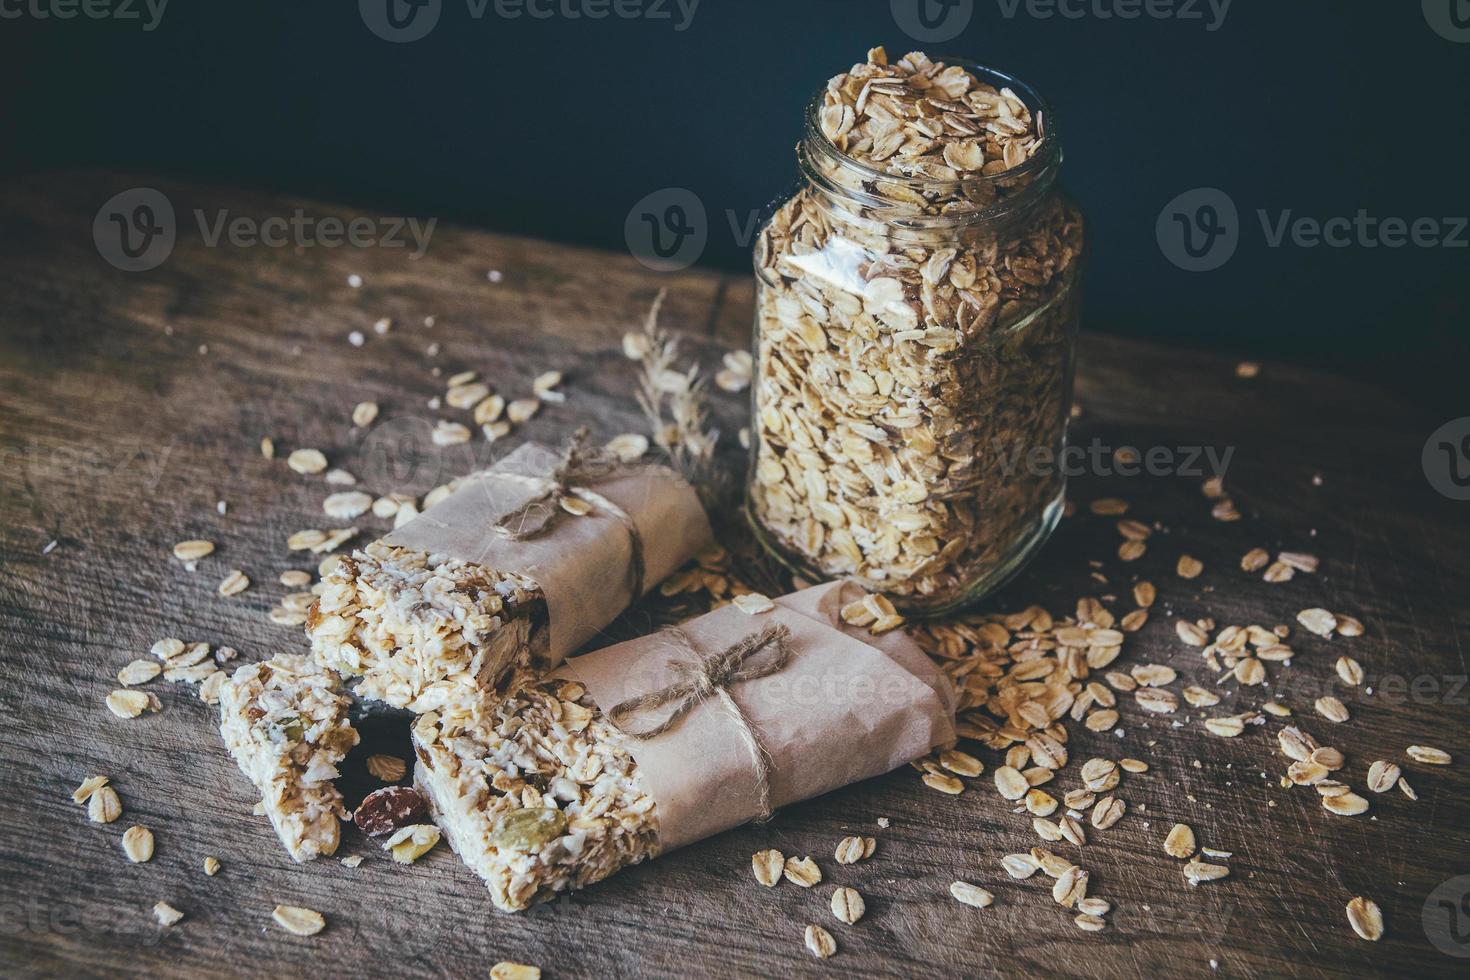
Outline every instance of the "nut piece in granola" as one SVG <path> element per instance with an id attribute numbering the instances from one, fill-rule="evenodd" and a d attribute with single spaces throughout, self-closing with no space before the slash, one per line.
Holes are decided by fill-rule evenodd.
<path id="1" fill-rule="evenodd" d="M 425 822 L 428 817 L 428 808 L 423 796 L 413 787 L 391 786 L 374 791 L 364 798 L 354 812 L 353 818 L 358 827 L 371 838 L 394 834 L 406 827 Z"/>
<path id="2" fill-rule="evenodd" d="M 334 853 L 340 840 L 340 820 L 346 818 L 341 796 L 332 782 L 339 777 L 338 764 L 359 739 L 347 718 L 348 699 L 341 691 L 340 678 L 303 656 L 282 654 L 269 661 L 243 666 L 220 687 L 221 734 L 235 761 L 262 794 L 262 807 L 292 858 L 299 862 Z"/>
<path id="3" fill-rule="evenodd" d="M 395 832 L 383 845 L 384 849 L 389 851 L 394 862 L 406 864 L 412 863 L 435 846 L 441 838 L 441 831 L 434 824 L 419 824 L 404 827 Z"/>

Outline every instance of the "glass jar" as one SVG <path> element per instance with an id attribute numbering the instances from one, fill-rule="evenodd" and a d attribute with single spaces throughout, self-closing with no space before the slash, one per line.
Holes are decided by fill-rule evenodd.
<path id="1" fill-rule="evenodd" d="M 1062 154 L 1056 121 L 1040 95 L 1008 75 L 953 60 L 980 83 L 956 101 L 953 75 L 938 112 L 957 105 L 971 111 L 953 126 L 985 125 L 989 103 L 1004 99 L 998 122 L 1016 129 L 1019 118 L 1035 129 L 1020 149 L 965 175 L 923 160 L 877 167 L 838 148 L 851 110 L 835 87 L 851 76 L 839 76 L 810 103 L 798 159 L 802 180 L 795 194 L 762 225 L 755 246 L 756 295 L 754 412 L 746 512 L 762 544 L 792 570 L 810 580 L 849 577 L 886 594 L 909 615 L 939 614 L 976 601 L 1015 574 L 1046 540 L 1062 514 L 1065 483 L 1061 463 L 1071 402 L 1083 248 L 1083 216 L 1055 185 Z M 921 98 L 914 119 L 930 124 Z"/>

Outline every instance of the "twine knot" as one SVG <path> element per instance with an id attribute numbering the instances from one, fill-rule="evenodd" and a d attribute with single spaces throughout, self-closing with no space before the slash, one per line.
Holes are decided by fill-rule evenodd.
<path id="1" fill-rule="evenodd" d="M 522 540 L 537 536 L 550 528 L 565 515 L 586 516 L 596 507 L 622 522 L 628 534 L 631 547 L 632 599 L 639 599 L 644 592 L 645 565 L 643 539 L 637 525 L 626 511 L 590 487 L 621 471 L 626 467 L 617 455 L 607 450 L 589 445 L 589 430 L 582 426 L 567 440 L 550 472 L 540 476 L 498 472 L 495 476 L 531 483 L 536 491 L 530 499 L 502 518 L 494 527 L 498 533 L 513 540 Z"/>
<path id="2" fill-rule="evenodd" d="M 667 667 L 679 678 L 662 689 L 624 700 L 608 711 L 608 721 L 629 737 L 638 740 L 652 739 L 672 729 L 695 707 L 714 697 L 735 721 L 743 743 L 751 756 L 758 789 L 758 819 L 765 820 L 771 816 L 770 781 L 772 763 L 752 723 L 732 697 L 728 687 L 739 682 L 765 677 L 781 671 L 791 660 L 790 632 L 787 626 L 778 624 L 748 635 L 722 651 L 706 655 L 700 654 L 682 629 L 670 628 L 665 631 L 678 640 L 690 654 L 688 658 L 667 660 Z M 662 721 L 641 729 L 628 727 L 634 718 L 671 703 L 676 705 Z"/>

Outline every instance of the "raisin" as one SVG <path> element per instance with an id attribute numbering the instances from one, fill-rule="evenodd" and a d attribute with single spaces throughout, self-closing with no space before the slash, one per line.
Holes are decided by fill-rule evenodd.
<path id="1" fill-rule="evenodd" d="M 372 837 L 384 836 L 395 832 L 403 827 L 428 822 L 428 809 L 424 799 L 413 787 L 391 786 L 374 791 L 366 797 L 354 812 L 354 821 L 363 832 Z"/>

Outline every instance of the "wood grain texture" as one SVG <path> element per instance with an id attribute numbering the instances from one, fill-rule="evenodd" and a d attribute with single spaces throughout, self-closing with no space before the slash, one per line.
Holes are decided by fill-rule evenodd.
<path id="1" fill-rule="evenodd" d="M 1223 623 L 1293 623 L 1296 610 L 1317 604 L 1361 617 L 1369 631 L 1357 640 L 1298 637 L 1296 663 L 1272 670 L 1271 694 L 1297 709 L 1301 726 L 1348 753 L 1347 778 L 1359 787 L 1373 758 L 1400 761 L 1421 799 L 1386 793 L 1363 818 L 1330 816 L 1309 789 L 1280 790 L 1275 721 L 1230 741 L 1203 733 L 1197 712 L 1180 712 L 1181 729 L 1123 702 L 1122 738 L 1074 729 L 1071 757 L 1138 755 L 1154 767 L 1121 786 L 1130 813 L 1076 856 L 1115 908 L 1107 932 L 1081 934 L 1041 881 L 1009 881 L 998 858 L 1037 843 L 1026 816 L 1010 813 L 984 776 L 957 798 L 930 792 L 908 770 L 852 787 L 623 873 L 587 891 L 520 916 L 496 914 L 476 878 L 444 847 L 404 868 L 350 832 L 339 854 L 365 853 L 362 867 L 290 864 L 220 742 L 213 713 L 186 688 L 154 682 L 165 710 L 130 722 L 102 707 L 117 670 L 165 635 L 232 645 L 251 659 L 305 646 L 299 630 L 268 623 L 282 569 L 313 567 L 283 545 L 291 531 L 323 525 L 324 484 L 261 458 L 257 442 L 270 434 L 282 451 L 314 445 L 377 491 L 427 488 L 474 465 L 484 442 L 431 453 L 411 472 L 387 473 L 377 443 L 347 420 L 360 399 L 383 406 L 374 432 L 391 433 L 462 412 L 426 408 L 449 374 L 473 367 L 509 397 L 549 367 L 566 372 L 567 404 L 549 406 L 516 434 L 551 441 L 583 422 L 603 437 L 644 428 L 619 340 L 666 286 L 665 321 L 707 365 L 750 338 L 751 282 L 695 270 L 657 275 L 628 258 L 441 226 L 421 260 L 391 249 L 208 248 L 188 220 L 171 258 L 153 272 L 125 274 L 103 263 L 90 239 L 100 202 L 142 179 L 89 174 L 8 180 L 0 199 L 0 579 L 3 788 L 0 803 L 0 968 L 8 975 L 482 976 L 500 958 L 542 965 L 548 977 L 847 975 L 1279 976 L 1463 975 L 1464 964 L 1429 943 L 1420 912 L 1431 889 L 1470 868 L 1469 521 L 1425 482 L 1418 460 L 1423 440 L 1442 420 L 1364 384 L 1268 363 L 1254 382 L 1235 379 L 1228 359 L 1085 334 L 1075 444 L 1235 448 L 1226 481 L 1245 518 L 1231 525 L 1212 521 L 1197 478 L 1079 475 L 1071 498 L 1127 497 L 1134 516 L 1161 524 L 1141 562 L 1120 564 L 1113 524 L 1078 507 L 1036 563 L 990 605 L 1011 610 L 1035 602 L 1066 614 L 1080 595 L 1125 597 L 1140 575 L 1161 588 L 1153 620 L 1127 643 L 1122 663 L 1167 662 L 1189 683 L 1214 684 L 1208 668 L 1175 638 L 1170 617 L 1211 615 Z M 247 215 L 348 214 L 340 208 L 207 187 L 147 181 L 166 190 L 181 216 L 195 207 Z M 1233 851 L 1231 878 L 1191 889 L 1160 844 L 1175 819 L 1191 823 L 1204 845 Z M 817 857 L 827 879 L 815 889 L 758 887 L 750 854 L 764 847 Z M 1238 570 L 1239 556 L 1255 545 L 1317 552 L 1323 570 L 1274 587 Z M 1342 692 L 1354 718 L 1335 727 L 1310 712 L 1342 650 L 1363 661 L 1375 693 Z M 91 825 L 68 794 L 91 773 L 110 774 L 126 809 L 115 825 Z M 738 474 L 745 396 L 715 393 L 728 471 Z M 1343 905 L 1361 893 L 1383 906 L 1388 932 L 1379 944 L 1354 938 Z M 309 905 L 328 916 L 327 931 L 305 940 L 269 923 L 275 903 Z M 134 821 L 154 829 L 158 853 L 148 865 L 128 865 L 118 841 Z M 856 927 L 835 922 L 827 903 L 836 884 L 860 890 L 868 912 Z M 853 832 L 879 838 L 874 859 L 852 867 L 831 860 L 837 840 Z M 173 542 L 198 536 L 220 546 L 192 575 L 169 555 Z M 840 952 L 820 964 L 801 945 L 806 923 L 826 925 Z M 960 877 L 994 891 L 993 908 L 967 909 L 947 895 Z M 1457 762 L 1436 770 L 1403 757 L 1411 742 L 1441 745 Z M 367 747 L 406 753 L 404 732 L 387 722 L 366 732 Z M 243 568 L 256 584 L 230 600 L 214 591 L 229 568 Z M 162 898 L 187 913 L 181 924 L 162 931 L 148 910 Z M 1186 549 L 1206 562 L 1199 580 L 1175 579 L 1173 562 Z M 1262 700 L 1230 689 L 1217 714 Z M 618 630 L 645 628 L 655 613 L 634 609 Z M 359 753 L 348 776 L 349 795 L 365 787 Z M 209 853 L 224 863 L 215 879 L 199 870 Z M 370 324 L 387 315 L 396 327 L 380 338 Z M 1077 785 L 1075 761 L 1056 786 Z"/>

